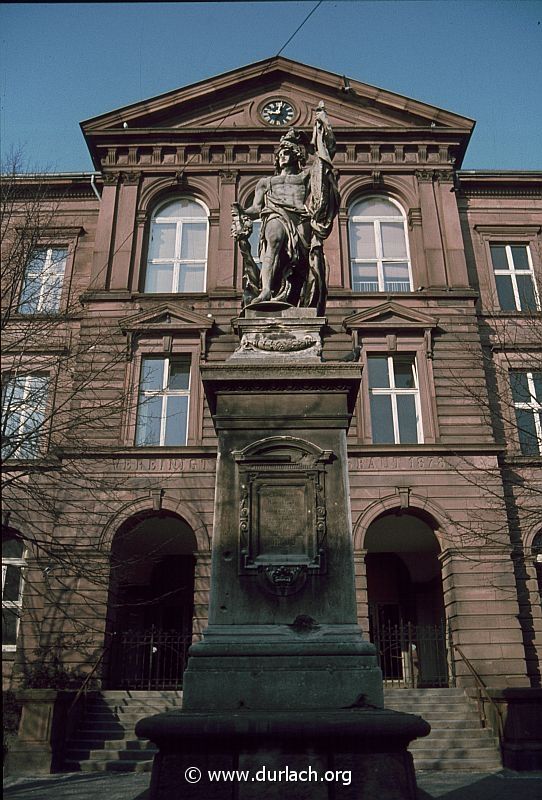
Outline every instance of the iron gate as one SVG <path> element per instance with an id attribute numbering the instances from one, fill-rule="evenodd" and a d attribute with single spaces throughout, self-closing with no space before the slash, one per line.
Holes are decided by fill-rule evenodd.
<path id="1" fill-rule="evenodd" d="M 164 630 L 154 627 L 144 631 L 130 630 L 116 633 L 112 644 L 109 674 L 111 688 L 139 690 L 165 690 L 178 689 L 182 684 L 182 678 L 188 657 L 188 651 L 193 639 L 192 635 L 183 634 L 177 631 Z"/>
<path id="2" fill-rule="evenodd" d="M 390 621 L 372 625 L 371 639 L 377 650 L 377 658 L 386 684 L 412 688 L 433 687 L 447 687 L 452 683 L 449 665 L 449 650 L 445 622 L 435 625 L 415 625 L 411 623 L 392 624 Z"/>

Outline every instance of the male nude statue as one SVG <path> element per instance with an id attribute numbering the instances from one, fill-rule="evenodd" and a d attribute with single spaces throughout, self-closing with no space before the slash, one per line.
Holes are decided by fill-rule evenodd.
<path id="1" fill-rule="evenodd" d="M 296 305 L 307 273 L 311 233 L 310 214 L 305 204 L 309 193 L 310 183 L 310 170 L 302 167 L 304 163 L 302 149 L 294 142 L 284 136 L 275 158 L 276 172 L 274 176 L 262 178 L 257 184 L 253 205 L 244 209 L 238 204 L 234 204 L 234 210 L 253 219 L 260 217 L 262 221 L 260 236 L 259 253 L 261 260 L 261 292 L 253 302 L 267 301 L 271 299 L 284 300 Z"/>
<path id="2" fill-rule="evenodd" d="M 239 242 L 245 263 L 244 288 L 249 284 L 250 292 L 245 292 L 245 301 L 252 303 L 272 300 L 286 302 L 292 305 L 312 306 L 323 312 L 326 294 L 325 279 L 325 265 L 322 247 L 323 240 L 329 235 L 339 204 L 339 197 L 331 162 L 335 149 L 335 140 L 322 102 L 317 110 L 312 141 L 302 132 L 292 129 L 282 137 L 275 158 L 275 175 L 261 179 L 257 184 L 253 204 L 244 210 L 237 202 L 232 207 L 234 219 L 233 234 Z M 247 240 L 250 233 L 250 220 L 260 217 L 262 222 L 259 245 L 261 268 L 259 274 L 250 255 Z M 311 167 L 305 167 L 303 143 L 315 155 Z"/>

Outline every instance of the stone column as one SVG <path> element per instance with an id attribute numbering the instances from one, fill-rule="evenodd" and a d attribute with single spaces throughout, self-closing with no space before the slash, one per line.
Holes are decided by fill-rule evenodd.
<path id="1" fill-rule="evenodd" d="M 437 173 L 438 181 L 434 186 L 437 193 L 439 209 L 445 247 L 447 281 L 449 288 L 465 288 L 469 286 L 465 253 L 455 193 L 453 191 L 453 175 L 451 171 Z"/>
<path id="2" fill-rule="evenodd" d="M 114 266 L 111 271 L 110 289 L 128 290 L 130 286 L 130 274 L 136 217 L 137 201 L 139 187 L 140 173 L 125 173 L 119 192 L 114 245 L 112 262 Z"/>
<path id="3" fill-rule="evenodd" d="M 447 288 L 447 281 L 439 216 L 436 204 L 433 183 L 433 172 L 429 170 L 419 170 L 416 174 L 419 189 L 421 216 L 422 214 L 424 248 L 427 266 L 429 288 Z"/>
<path id="4" fill-rule="evenodd" d="M 224 170 L 219 173 L 220 181 L 220 205 L 221 211 L 219 223 L 215 283 L 214 288 L 222 291 L 226 289 L 231 291 L 234 285 L 235 242 L 231 235 L 231 218 L 228 212 L 232 205 L 236 200 L 236 188 L 239 175 L 238 170 Z"/>
<path id="5" fill-rule="evenodd" d="M 91 291 L 105 289 L 109 273 L 109 263 L 114 225 L 116 200 L 119 177 L 119 173 L 110 174 L 108 173 L 103 176 L 104 183 L 99 210 L 89 288 Z"/>

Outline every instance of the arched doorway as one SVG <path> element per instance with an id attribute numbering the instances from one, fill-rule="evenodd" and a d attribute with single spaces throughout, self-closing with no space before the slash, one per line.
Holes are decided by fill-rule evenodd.
<path id="1" fill-rule="evenodd" d="M 136 515 L 122 525 L 115 535 L 112 545 L 107 630 L 109 643 L 106 662 L 107 683 L 110 689 L 171 689 L 180 687 L 192 635 L 192 622 L 194 599 L 194 576 L 196 541 L 193 531 L 179 516 L 167 511 Z"/>
<path id="2" fill-rule="evenodd" d="M 365 539 L 368 602 L 371 640 L 376 645 L 384 680 L 388 683 L 414 687 L 448 686 L 449 682 L 444 602 L 439 558 L 440 546 L 430 522 L 409 512 L 393 511 L 382 515 L 369 526 Z"/>

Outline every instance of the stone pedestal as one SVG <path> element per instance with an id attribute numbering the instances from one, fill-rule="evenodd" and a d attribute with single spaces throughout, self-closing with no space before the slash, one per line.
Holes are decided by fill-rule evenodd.
<path id="1" fill-rule="evenodd" d="M 407 748 L 410 741 L 429 732 L 429 725 L 417 716 L 367 708 L 297 712 L 280 711 L 194 712 L 168 712 L 140 722 L 137 727 L 137 734 L 150 737 L 161 749 L 154 762 L 150 793 L 152 800 L 284 800 L 416 800 L 416 788 L 412 757 Z"/>
<path id="2" fill-rule="evenodd" d="M 10 745 L 4 768 L 5 774 L 18 776 L 47 774 L 59 770 L 62 766 L 64 745 L 68 728 L 73 729 L 75 715 L 68 712 L 75 696 L 75 691 L 59 691 L 51 689 L 27 689 L 17 691 L 16 698 L 22 705 L 22 712 L 17 736 Z"/>
<path id="3" fill-rule="evenodd" d="M 152 800 L 191 798 L 270 797 L 413 798 L 414 774 L 406 746 L 415 736 L 426 735 L 430 728 L 420 718 L 383 711 L 382 681 L 373 645 L 363 639 L 356 617 L 354 562 L 351 531 L 346 436 L 362 376 L 359 364 L 323 363 L 319 359 L 321 319 L 304 310 L 266 303 L 249 310 L 239 325 L 241 345 L 229 362 L 202 367 L 202 377 L 219 442 L 216 485 L 209 621 L 201 642 L 193 645 L 184 678 L 182 711 L 142 721 L 136 729 L 161 747 L 153 768 Z M 350 787 L 322 780 L 300 792 L 300 782 L 242 781 L 192 784 L 182 777 L 183 769 L 244 769 L 267 765 L 302 770 L 313 764 L 322 772 L 343 763 L 353 770 Z"/>

